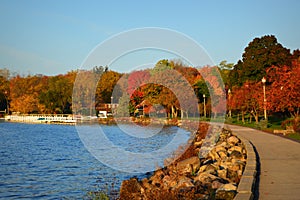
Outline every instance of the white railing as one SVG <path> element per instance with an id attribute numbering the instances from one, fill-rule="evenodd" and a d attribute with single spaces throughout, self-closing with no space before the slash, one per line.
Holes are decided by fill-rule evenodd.
<path id="1" fill-rule="evenodd" d="M 5 120 L 9 121 L 18 122 L 40 123 L 76 123 L 76 119 L 73 115 L 59 114 L 23 114 L 21 115 L 9 115 L 5 116 Z"/>

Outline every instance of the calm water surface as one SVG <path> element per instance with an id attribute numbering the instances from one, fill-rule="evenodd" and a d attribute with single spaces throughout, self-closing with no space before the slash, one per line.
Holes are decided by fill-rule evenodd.
<path id="1" fill-rule="evenodd" d="M 0 198 L 5 199 L 35 198 L 40 199 L 78 199 L 87 198 L 87 192 L 100 190 L 107 191 L 114 183 L 114 188 L 118 189 L 122 181 L 137 174 L 130 174 L 112 169 L 104 165 L 96 159 L 88 152 L 79 138 L 75 126 L 59 125 L 33 124 L 9 123 L 0 123 Z M 122 146 L 127 150 L 148 151 L 154 150 L 168 143 L 178 129 L 177 127 L 166 127 L 158 134 L 150 138 L 143 140 L 132 137 L 122 133 L 117 126 L 101 126 L 111 134 L 107 137 L 113 142 Z M 188 138 L 189 133 L 180 129 L 178 130 L 184 132 L 186 137 L 182 138 L 184 144 Z M 137 176 L 143 176 L 142 173 Z"/>

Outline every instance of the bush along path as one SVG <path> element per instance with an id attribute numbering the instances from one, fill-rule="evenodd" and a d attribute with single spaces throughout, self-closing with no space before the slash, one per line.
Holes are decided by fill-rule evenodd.
<path id="1" fill-rule="evenodd" d="M 120 200 L 134 199 L 157 200 L 164 200 L 168 199 L 172 200 L 181 199 L 234 199 L 234 198 L 238 192 L 238 185 L 242 177 L 243 172 L 246 166 L 247 152 L 244 145 L 239 138 L 235 136 L 229 131 L 214 125 L 213 132 L 220 132 L 216 145 L 215 143 L 205 157 L 199 157 L 198 155 L 203 144 L 203 132 L 198 130 L 191 144 L 183 154 L 171 164 L 166 167 L 157 170 L 149 177 L 139 181 L 137 178 L 133 178 L 123 181 L 120 190 Z"/>

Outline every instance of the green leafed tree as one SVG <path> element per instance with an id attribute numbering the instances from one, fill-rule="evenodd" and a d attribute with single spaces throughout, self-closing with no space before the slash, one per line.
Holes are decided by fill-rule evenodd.
<path id="1" fill-rule="evenodd" d="M 221 61 L 218 67 L 223 81 L 225 85 L 228 85 L 229 78 L 230 78 L 229 76 L 232 69 L 233 69 L 234 63 L 228 63 L 226 62 L 228 61 L 224 60 L 222 61 Z"/>
<path id="2" fill-rule="evenodd" d="M 150 74 L 153 75 L 160 72 L 171 69 L 174 69 L 174 62 L 169 62 L 169 60 L 167 59 L 161 59 L 163 60 L 159 60 L 156 64 L 154 68 L 150 71 Z"/>
<path id="3" fill-rule="evenodd" d="M 123 75 L 115 71 L 107 70 L 100 76 L 97 86 L 96 91 L 96 104 L 105 103 L 107 103 L 111 102 L 111 97 L 112 95 L 114 90 L 120 91 L 120 89 L 114 87 L 118 87 L 120 86 L 116 84 L 121 77 Z M 117 99 L 123 95 L 121 94 L 114 94 L 118 96 L 113 97 L 116 99 Z"/>
<path id="4" fill-rule="evenodd" d="M 240 86 L 247 81 L 258 81 L 262 79 L 266 74 L 266 69 L 272 66 L 283 66 L 285 65 L 290 66 L 292 57 L 290 50 L 284 47 L 279 43 L 274 35 L 267 35 L 260 38 L 256 38 L 248 44 L 243 53 L 242 58 L 234 67 L 230 74 L 231 79 L 230 84 L 231 86 L 236 85 Z"/>
<path id="5" fill-rule="evenodd" d="M 72 92 L 73 87 L 73 83 L 68 79 L 64 76 L 60 75 L 58 76 L 50 77 L 48 81 L 48 87 L 46 91 L 41 93 L 39 97 L 40 101 L 40 103 L 44 104 L 47 111 L 47 112 L 52 113 L 71 113 Z"/>
<path id="6" fill-rule="evenodd" d="M 10 94 L 9 82 L 8 77 L 9 79 L 9 70 L 7 69 L 0 69 L 0 111 L 8 110 L 7 109 L 8 105 L 7 105 L 9 101 L 9 92 Z"/>

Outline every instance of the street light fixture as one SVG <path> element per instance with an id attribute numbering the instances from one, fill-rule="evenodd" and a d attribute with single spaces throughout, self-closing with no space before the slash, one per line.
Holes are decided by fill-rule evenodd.
<path id="1" fill-rule="evenodd" d="M 8 95 L 7 97 L 8 93 L 9 92 L 5 91 L 4 94 L 6 101 L 6 109 L 8 116 L 9 114 L 9 108 Z"/>
<path id="2" fill-rule="evenodd" d="M 203 95 L 204 101 L 204 116 L 206 119 L 206 110 L 205 97 L 206 97 L 204 93 Z"/>
<path id="3" fill-rule="evenodd" d="M 231 100 L 231 91 L 232 90 L 228 89 L 228 97 L 229 103 Z M 232 116 L 231 111 L 231 107 L 229 104 L 229 118 L 233 117 Z"/>
<path id="4" fill-rule="evenodd" d="M 264 116 L 265 120 L 267 120 L 267 116 L 266 103 L 267 103 L 266 96 L 266 87 L 265 89 L 266 78 L 264 77 L 262 78 L 263 88 L 264 102 Z"/>
<path id="5" fill-rule="evenodd" d="M 113 96 L 111 96 L 111 114 L 113 114 Z"/>

